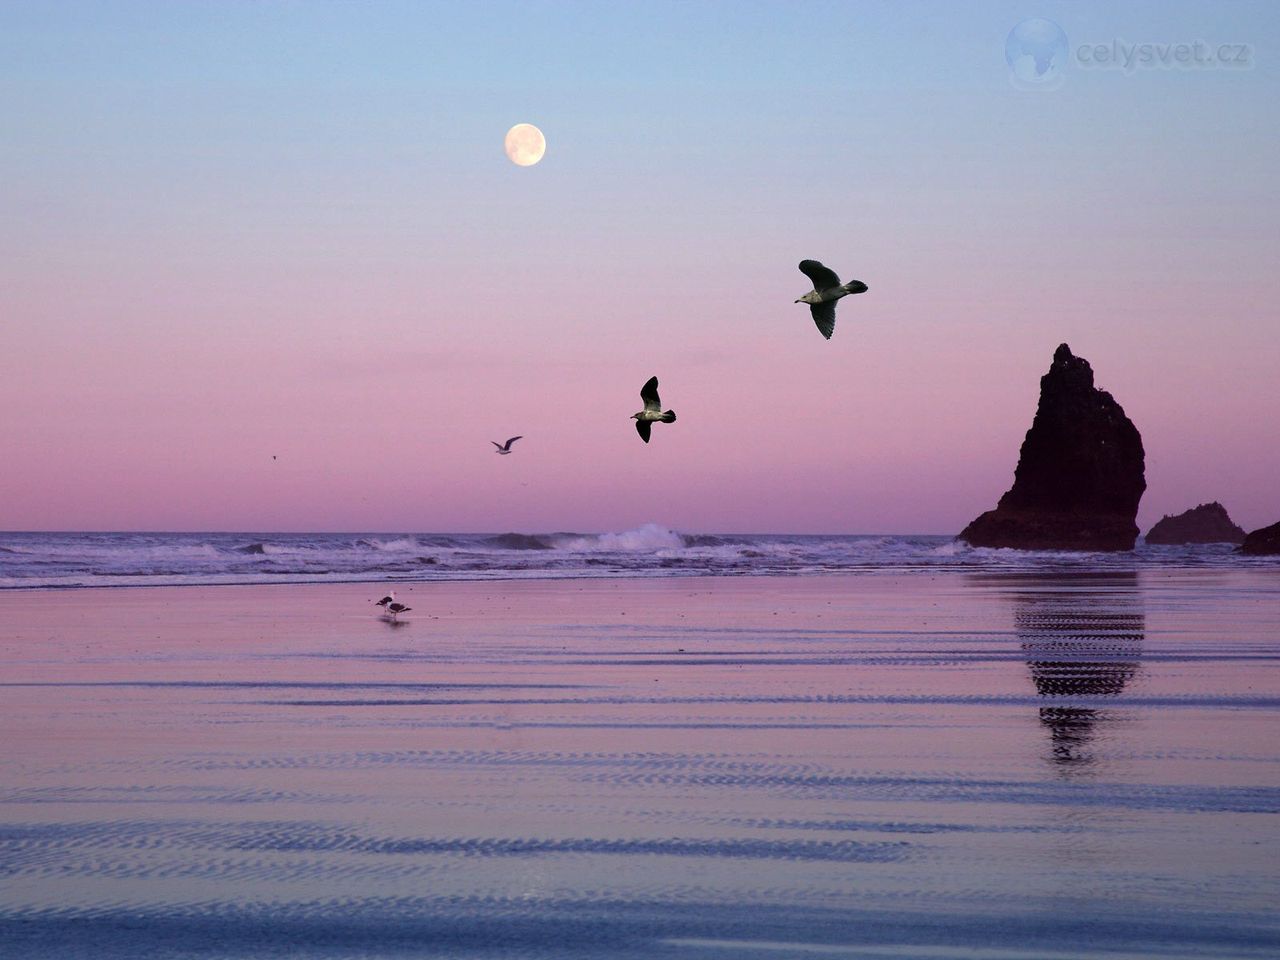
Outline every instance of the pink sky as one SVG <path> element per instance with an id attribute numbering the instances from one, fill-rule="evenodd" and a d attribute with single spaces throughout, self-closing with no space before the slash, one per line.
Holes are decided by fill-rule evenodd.
<path id="1" fill-rule="evenodd" d="M 1244 75 L 1077 75 L 1052 95 L 1014 90 L 999 56 L 1007 16 L 967 21 L 945 39 L 884 17 L 864 23 L 845 73 L 792 59 L 790 40 L 749 21 L 726 23 L 733 42 L 687 62 L 657 26 L 635 49 L 673 59 L 665 72 L 623 46 L 614 74 L 584 59 L 575 78 L 479 74 L 461 58 L 447 77 L 333 29 L 282 66 L 259 48 L 220 47 L 198 30 L 62 49 L 55 30 L 22 36 L 48 55 L 19 63 L 0 231 L 0 529 L 464 530 L 623 530 L 650 520 L 685 531 L 954 533 L 1006 490 L 1054 347 L 1068 341 L 1142 431 L 1149 482 L 1138 523 L 1217 498 L 1246 529 L 1280 520 L 1276 236 L 1276 74 L 1264 64 Z M 834 340 L 824 343 L 796 298 L 808 288 L 795 263 L 816 257 L 871 290 L 841 305 Z M 643 446 L 628 419 L 652 374 L 680 418 Z M 538 122 L 550 145 L 539 167 L 515 168 L 500 151 L 507 126 Z M 916 37 L 942 71 L 893 75 L 894 50 Z M 817 137 L 808 106 L 828 96 L 833 120 Z M 488 442 L 524 433 L 513 457 L 496 458 Z M 1063 21 L 1073 35 L 1106 26 Z"/>

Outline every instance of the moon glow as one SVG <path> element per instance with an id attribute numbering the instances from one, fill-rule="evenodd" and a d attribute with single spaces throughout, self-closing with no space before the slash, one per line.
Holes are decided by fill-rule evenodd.
<path id="1" fill-rule="evenodd" d="M 545 153 L 546 141 L 542 131 L 532 124 L 521 123 L 514 126 L 507 132 L 504 143 L 505 152 L 511 161 L 520 166 L 531 166 L 539 162 Z"/>

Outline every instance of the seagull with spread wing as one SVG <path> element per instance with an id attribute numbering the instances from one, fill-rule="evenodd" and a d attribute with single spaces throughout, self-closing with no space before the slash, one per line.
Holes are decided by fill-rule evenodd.
<path id="1" fill-rule="evenodd" d="M 868 288 L 866 284 L 856 280 L 843 284 L 834 271 L 815 260 L 802 260 L 797 268 L 813 282 L 814 289 L 794 302 L 808 304 L 814 321 L 818 329 L 826 339 L 830 339 L 834 330 L 836 301 L 848 295 L 866 292 Z"/>
<path id="2" fill-rule="evenodd" d="M 632 419 L 636 419 L 636 428 L 641 438 L 646 444 L 650 441 L 652 423 L 657 422 L 671 423 L 676 421 L 676 413 L 672 410 L 662 411 L 658 391 L 658 380 L 655 375 L 645 383 L 641 390 L 641 396 L 644 403 L 644 409 L 632 415 Z"/>
<path id="3" fill-rule="evenodd" d="M 497 448 L 495 452 L 500 455 L 508 455 L 512 452 L 511 448 L 513 443 L 517 440 L 522 439 L 522 436 L 516 436 L 508 439 L 504 444 L 500 444 L 495 441 L 490 442 Z"/>

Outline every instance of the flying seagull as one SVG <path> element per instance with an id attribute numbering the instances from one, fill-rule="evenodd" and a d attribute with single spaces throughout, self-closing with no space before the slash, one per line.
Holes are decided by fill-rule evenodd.
<path id="1" fill-rule="evenodd" d="M 636 428 L 642 440 L 647 444 L 650 440 L 652 422 L 658 421 L 666 423 L 676 422 L 676 413 L 672 410 L 662 411 L 658 391 L 658 380 L 655 375 L 645 383 L 641 390 L 641 396 L 644 403 L 644 409 L 640 412 L 633 414 L 631 418 L 636 420 Z"/>
<path id="2" fill-rule="evenodd" d="M 826 339 L 830 339 L 834 330 L 836 301 L 848 295 L 866 292 L 868 288 L 866 284 L 856 280 L 842 285 L 836 273 L 816 260 L 802 260 L 798 266 L 799 270 L 807 276 L 814 285 L 814 289 L 794 302 L 809 304 L 813 319 L 819 330 Z"/>
<path id="3" fill-rule="evenodd" d="M 504 444 L 500 444 L 495 441 L 490 442 L 497 448 L 495 452 L 500 455 L 508 455 L 512 452 L 511 447 L 516 440 L 522 439 L 522 436 L 515 436 L 507 440 Z"/>

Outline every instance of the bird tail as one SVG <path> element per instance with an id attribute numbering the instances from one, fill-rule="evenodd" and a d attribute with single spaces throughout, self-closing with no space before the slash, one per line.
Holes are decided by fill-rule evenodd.
<path id="1" fill-rule="evenodd" d="M 847 294 L 857 294 L 865 292 L 869 289 L 866 284 L 860 281 L 854 280 L 843 285 Z"/>
<path id="2" fill-rule="evenodd" d="M 667 423 L 675 422 L 677 418 L 674 410 L 667 410 L 662 415 L 662 422 Z"/>

